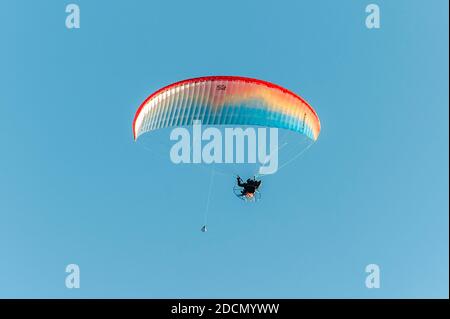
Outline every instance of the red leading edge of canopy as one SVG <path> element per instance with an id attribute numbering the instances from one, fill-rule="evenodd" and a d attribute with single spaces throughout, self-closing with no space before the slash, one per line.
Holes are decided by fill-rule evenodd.
<path id="1" fill-rule="evenodd" d="M 200 77 L 187 79 L 176 82 L 166 86 L 156 91 L 149 96 L 144 100 L 138 109 L 134 117 L 132 127 L 134 140 L 136 140 L 136 134 L 135 127 L 136 121 L 140 113 L 147 102 L 152 98 L 160 93 L 169 89 L 183 84 L 190 83 L 219 80 L 227 80 L 231 81 L 236 80 L 252 83 L 255 83 L 265 85 L 271 88 L 275 88 L 293 96 L 301 101 L 310 109 L 317 119 L 319 121 L 317 114 L 313 108 L 302 98 L 298 95 L 287 89 L 278 85 L 262 80 L 247 77 L 237 76 L 206 76 Z"/>

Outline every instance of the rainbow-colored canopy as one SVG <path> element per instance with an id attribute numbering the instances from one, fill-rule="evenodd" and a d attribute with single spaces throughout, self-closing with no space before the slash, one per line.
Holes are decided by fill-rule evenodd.
<path id="1" fill-rule="evenodd" d="M 287 129 L 303 134 L 314 141 L 318 138 L 320 131 L 320 122 L 316 113 L 310 105 L 299 96 L 280 86 L 264 81 L 245 77 L 227 76 L 208 76 L 184 80 L 167 86 L 150 95 L 141 105 L 137 111 L 133 123 L 133 135 L 135 140 L 145 132 L 167 127 L 191 125 L 194 120 L 201 120 L 202 125 L 254 125 Z"/>

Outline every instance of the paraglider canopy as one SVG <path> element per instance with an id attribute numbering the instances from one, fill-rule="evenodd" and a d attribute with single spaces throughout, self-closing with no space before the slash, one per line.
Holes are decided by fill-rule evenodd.
<path id="1" fill-rule="evenodd" d="M 254 125 L 287 129 L 304 135 L 313 141 L 317 140 L 320 130 L 320 121 L 314 109 L 302 98 L 296 94 L 278 85 L 262 80 L 236 76 L 207 76 L 180 81 L 167 86 L 150 95 L 141 105 L 135 115 L 132 126 L 135 141 L 143 133 L 167 127 L 191 125 L 194 120 L 199 120 L 206 125 Z"/>

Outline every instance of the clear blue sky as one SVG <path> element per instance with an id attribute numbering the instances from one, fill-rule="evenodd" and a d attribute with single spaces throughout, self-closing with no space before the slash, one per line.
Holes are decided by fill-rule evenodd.
<path id="1" fill-rule="evenodd" d="M 448 226 L 449 192 L 448 8 L 448 1 L 375 1 L 381 8 L 381 30 L 367 30 L 365 24 L 367 1 L 74 1 L 81 8 L 81 30 L 65 29 L 65 1 L 0 1 L 0 297 L 348 297 L 448 297 L 449 267 Z M 321 137 L 302 158 L 266 182 L 262 201 L 249 206 L 233 197 L 231 190 L 232 180 L 218 176 L 212 196 L 209 233 L 200 233 L 205 206 L 204 185 L 209 183 L 209 172 L 175 165 L 153 158 L 132 140 L 131 123 L 134 113 L 145 97 L 158 88 L 178 80 L 203 75 L 242 75 L 271 81 L 299 93 L 315 107 L 322 121 Z M 81 288 L 69 290 L 64 286 L 66 264 L 77 263 L 81 269 Z M 366 289 L 364 267 L 373 262 L 381 267 L 381 289 Z M 281 191 L 281 186 L 294 178 L 303 182 L 296 188 Z"/>

